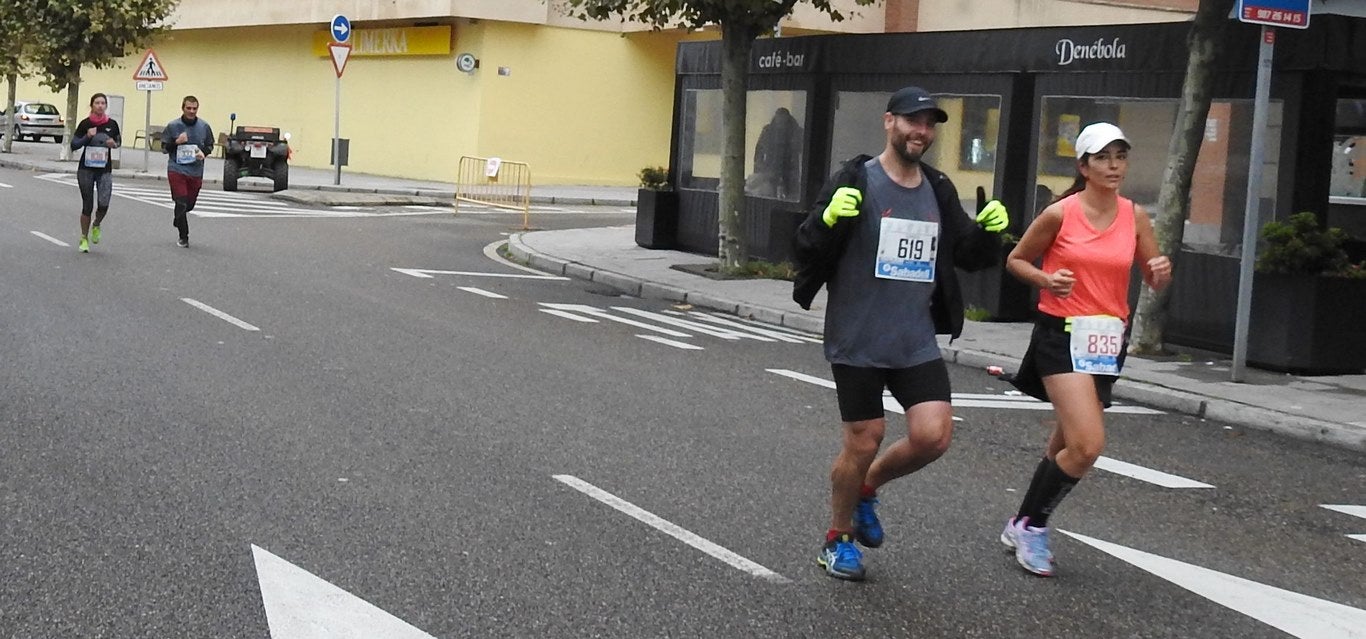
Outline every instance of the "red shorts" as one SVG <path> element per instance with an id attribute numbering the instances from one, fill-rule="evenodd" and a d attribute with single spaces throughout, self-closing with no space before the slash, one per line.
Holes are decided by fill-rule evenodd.
<path id="1" fill-rule="evenodd" d="M 167 175 L 171 193 L 173 200 L 185 199 L 190 206 L 194 204 L 201 189 L 203 181 L 202 178 L 190 176 L 175 172 L 168 171 Z"/>

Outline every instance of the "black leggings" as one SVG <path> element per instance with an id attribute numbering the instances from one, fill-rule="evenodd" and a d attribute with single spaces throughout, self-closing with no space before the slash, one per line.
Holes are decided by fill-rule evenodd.
<path id="1" fill-rule="evenodd" d="M 77 173 L 78 185 L 82 200 L 81 216 L 90 216 L 98 201 L 98 210 L 102 217 L 104 212 L 108 209 L 112 195 L 112 173 L 107 171 L 98 171 L 78 169 Z"/>

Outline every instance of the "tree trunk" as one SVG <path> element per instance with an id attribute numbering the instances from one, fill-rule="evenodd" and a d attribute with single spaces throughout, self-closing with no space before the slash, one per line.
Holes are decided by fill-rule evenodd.
<path id="1" fill-rule="evenodd" d="M 12 152 L 12 144 L 14 140 L 13 129 L 12 125 L 9 125 L 13 118 L 13 111 L 16 99 L 17 89 L 17 73 L 11 73 L 6 76 L 7 86 L 7 99 L 4 107 L 5 113 L 10 114 L 7 124 L 8 130 L 1 132 L 4 136 L 3 141 L 3 152 L 8 153 Z"/>
<path id="2" fill-rule="evenodd" d="M 744 198 L 745 125 L 747 108 L 747 78 L 754 37 L 752 26 L 745 24 L 728 23 L 722 25 L 722 91 L 723 101 L 722 124 L 724 134 L 720 177 L 718 218 L 719 224 L 718 255 L 722 269 L 740 268 L 748 261 L 745 247 L 743 214 Z"/>
<path id="3" fill-rule="evenodd" d="M 1216 45 L 1236 0 L 1201 0 L 1188 37 L 1189 56 L 1176 123 L 1171 136 L 1158 201 L 1159 212 L 1154 227 L 1160 252 L 1176 260 L 1182 245 L 1185 221 L 1188 215 L 1191 183 L 1203 137 L 1211 100 L 1211 76 L 1219 52 Z M 1134 336 L 1130 351 L 1139 354 L 1156 354 L 1163 350 L 1163 334 L 1170 288 L 1159 293 L 1143 286 L 1134 320 Z"/>
<path id="4" fill-rule="evenodd" d="M 82 118 L 78 111 L 80 99 L 79 90 L 80 83 L 79 68 L 78 66 L 67 86 L 67 97 L 65 131 L 65 136 L 62 141 L 59 158 L 60 161 L 70 161 L 72 157 L 72 150 L 70 144 L 76 126 Z"/>

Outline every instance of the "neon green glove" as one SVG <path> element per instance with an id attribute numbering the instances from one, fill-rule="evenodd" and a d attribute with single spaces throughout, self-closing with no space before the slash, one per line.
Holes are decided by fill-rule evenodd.
<path id="1" fill-rule="evenodd" d="M 976 217 L 976 221 L 984 230 L 994 233 L 998 233 L 1007 228 L 1009 221 L 1006 207 L 998 200 L 991 200 L 986 205 Z"/>
<path id="2" fill-rule="evenodd" d="M 822 219 L 828 227 L 833 227 L 840 217 L 856 217 L 859 213 L 859 206 L 861 202 L 861 191 L 851 187 L 840 187 L 835 191 L 822 215 Z"/>

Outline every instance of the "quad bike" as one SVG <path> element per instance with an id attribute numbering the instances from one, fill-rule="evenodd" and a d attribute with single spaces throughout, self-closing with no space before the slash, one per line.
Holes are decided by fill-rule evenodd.
<path id="1" fill-rule="evenodd" d="M 277 192 L 288 188 L 289 162 L 290 150 L 288 145 L 289 133 L 281 137 L 280 128 L 251 126 L 239 126 L 233 135 L 229 136 L 224 151 L 224 166 L 223 189 L 227 191 L 237 191 L 238 179 L 244 177 L 263 177 L 273 180 L 273 190 Z"/>

